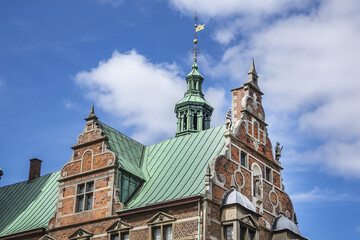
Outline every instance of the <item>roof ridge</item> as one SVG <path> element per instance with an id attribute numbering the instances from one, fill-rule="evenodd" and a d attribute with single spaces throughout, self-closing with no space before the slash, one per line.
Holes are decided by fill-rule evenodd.
<path id="1" fill-rule="evenodd" d="M 219 126 L 212 127 L 208 129 L 197 132 L 193 132 L 185 135 L 177 136 L 178 137 L 174 136 L 174 137 L 163 140 L 157 143 L 152 144 L 147 146 L 144 146 L 147 148 L 151 146 L 154 146 L 161 143 L 172 139 L 177 138 L 187 137 L 194 134 L 198 134 L 204 132 L 217 128 L 224 126 L 222 125 L 217 125 Z"/>
<path id="2" fill-rule="evenodd" d="M 110 128 L 120 134 L 140 144 L 143 146 L 145 146 L 145 145 L 136 140 L 131 137 L 128 136 L 114 128 L 103 122 L 98 120 L 97 122 L 98 122 Z"/>
<path id="3" fill-rule="evenodd" d="M 55 171 L 55 172 L 44 174 L 46 175 L 42 175 L 32 180 L 26 180 L 10 184 L 4 186 L 0 186 L 0 189 L 14 185 L 26 182 L 34 181 L 35 180 L 39 180 L 37 179 L 42 178 L 48 175 L 60 172 L 61 171 Z"/>

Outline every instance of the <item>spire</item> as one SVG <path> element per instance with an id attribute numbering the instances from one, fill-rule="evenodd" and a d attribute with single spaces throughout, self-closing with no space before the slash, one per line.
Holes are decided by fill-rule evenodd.
<path id="1" fill-rule="evenodd" d="M 250 69 L 248 73 L 252 73 L 257 74 L 255 67 L 254 58 L 252 58 L 251 66 Z"/>
<path id="2" fill-rule="evenodd" d="M 195 35 L 193 43 L 194 41 L 194 52 L 193 63 L 194 61 L 193 67 L 196 64 L 197 60 L 197 56 L 198 52 L 197 47 L 198 40 L 197 39 L 197 26 L 198 28 L 197 23 L 198 19 L 197 15 L 197 11 L 196 11 L 194 19 L 195 23 Z"/>
<path id="3" fill-rule="evenodd" d="M 195 46 L 193 51 L 194 55 L 193 63 L 191 72 L 186 76 L 187 90 L 184 96 L 175 106 L 175 111 L 177 118 L 177 131 L 176 136 L 179 136 L 194 132 L 198 132 L 210 128 L 210 119 L 212 114 L 213 108 L 205 99 L 202 90 L 202 86 L 204 78 L 198 71 L 197 58 L 198 53 L 197 44 L 198 43 L 197 36 L 197 32 L 203 29 L 205 24 L 201 25 L 197 25 L 198 18 L 196 13 L 195 19 L 195 37 L 194 42 Z"/>
<path id="4" fill-rule="evenodd" d="M 197 61 L 197 56 L 199 52 L 199 50 L 197 48 L 198 39 L 197 38 L 197 32 L 203 30 L 205 25 L 206 24 L 201 25 L 201 24 L 198 25 L 197 23 L 198 19 L 197 15 L 197 11 L 196 11 L 194 19 L 195 23 L 194 28 L 195 26 L 195 36 L 194 41 L 193 41 L 195 45 L 194 48 L 194 65 Z"/>
<path id="5" fill-rule="evenodd" d="M 258 77 L 255 67 L 254 58 L 252 58 L 251 65 L 250 69 L 248 73 L 248 82 L 253 85 L 256 89 L 260 90 L 258 86 Z"/>
<path id="6" fill-rule="evenodd" d="M 91 113 L 93 116 L 94 112 L 94 104 L 92 104 L 90 115 Z"/>
<path id="7" fill-rule="evenodd" d="M 94 105 L 93 103 L 91 109 L 90 113 L 87 118 L 84 119 L 87 121 L 89 121 L 95 119 L 96 120 L 99 118 L 95 115 L 94 110 Z"/>

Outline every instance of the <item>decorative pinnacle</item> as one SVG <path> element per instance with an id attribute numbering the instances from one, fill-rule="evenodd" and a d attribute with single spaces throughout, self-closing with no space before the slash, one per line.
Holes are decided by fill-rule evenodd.
<path id="1" fill-rule="evenodd" d="M 206 176 L 207 176 L 211 177 L 211 173 L 210 166 L 209 163 L 207 167 Z"/>
<path id="2" fill-rule="evenodd" d="M 84 120 L 88 121 L 93 119 L 97 119 L 99 118 L 95 115 L 94 110 L 94 104 L 92 104 L 91 111 L 87 118 Z"/>
<path id="3" fill-rule="evenodd" d="M 248 73 L 253 73 L 257 74 L 255 67 L 254 58 L 252 58 L 251 66 L 250 69 Z"/>
<path id="4" fill-rule="evenodd" d="M 90 115 L 91 114 L 94 114 L 94 104 L 92 104 L 91 111 Z"/>
<path id="5" fill-rule="evenodd" d="M 233 174 L 231 178 L 231 183 L 230 187 L 236 189 L 236 186 Z"/>

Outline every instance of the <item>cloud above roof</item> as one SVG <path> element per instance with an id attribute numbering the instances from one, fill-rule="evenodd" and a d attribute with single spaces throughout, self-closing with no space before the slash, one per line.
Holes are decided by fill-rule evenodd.
<path id="1" fill-rule="evenodd" d="M 203 64 L 206 68 L 205 73 L 213 77 L 226 76 L 234 81 L 246 78 L 250 58 L 255 56 L 258 72 L 260 76 L 259 83 L 261 90 L 265 93 L 264 103 L 270 130 L 270 137 L 274 140 L 278 139 L 285 145 L 284 160 L 286 162 L 286 153 L 295 152 L 303 164 L 312 167 L 313 163 L 320 164 L 329 173 L 343 176 L 360 178 L 360 126 L 358 122 L 360 111 L 356 111 L 356 104 L 360 102 L 360 82 L 356 73 L 360 63 L 360 14 L 360 2 L 355 0 L 341 1 L 332 0 L 320 1 L 312 5 L 308 2 L 290 1 L 268 1 L 264 6 L 262 1 L 227 1 L 198 1 L 195 8 L 203 15 L 210 18 L 215 30 L 212 38 L 225 48 L 219 62 L 209 55 L 203 54 Z M 181 12 L 192 13 L 193 6 L 186 0 L 171 0 L 172 4 Z M 258 17 L 263 12 L 264 16 Z"/>
<path id="2" fill-rule="evenodd" d="M 144 56 L 138 53 L 134 50 L 124 53 L 114 52 L 110 59 L 100 62 L 98 66 L 88 71 L 79 72 L 75 77 L 76 83 L 84 88 L 88 98 L 96 102 L 96 105 L 115 116 L 119 119 L 119 125 L 123 127 L 134 127 L 132 137 L 144 144 L 150 144 L 170 137 L 174 137 L 176 132 L 176 117 L 174 111 L 175 103 L 182 98 L 186 88 L 185 74 L 179 72 L 179 67 L 175 64 L 163 63 L 157 64 L 152 62 Z M 223 89 L 211 88 L 204 93 L 208 101 L 215 107 L 222 109 L 225 103 L 225 94 Z M 214 111 L 214 119 L 220 119 L 216 114 L 220 115 L 221 111 Z"/>
<path id="3" fill-rule="evenodd" d="M 184 13 L 194 14 L 194 8 L 203 15 L 211 17 L 227 17 L 236 14 L 242 14 L 251 15 L 255 14 L 264 15 L 284 12 L 284 11 L 292 9 L 300 9 L 307 5 L 309 1 L 305 0 L 270 0 L 266 1 L 256 0 L 252 1 L 242 0 L 227 0 L 219 1 L 199 0 L 195 2 L 191 0 L 170 0 L 171 5 L 177 9 Z"/>

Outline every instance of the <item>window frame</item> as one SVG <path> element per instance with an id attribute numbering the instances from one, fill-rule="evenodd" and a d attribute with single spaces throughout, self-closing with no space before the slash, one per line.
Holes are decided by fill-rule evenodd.
<path id="1" fill-rule="evenodd" d="M 240 151 L 240 166 L 245 167 L 243 168 L 248 168 L 248 155 L 245 151 L 241 150 Z M 244 156 L 244 166 L 242 163 L 242 156 Z"/>
<path id="2" fill-rule="evenodd" d="M 110 232 L 110 240 L 114 240 L 113 239 L 114 236 L 118 236 L 119 238 L 119 240 L 124 240 L 124 235 L 126 235 L 127 234 L 130 240 L 130 231 L 128 230 L 118 230 Z"/>
<path id="3" fill-rule="evenodd" d="M 78 184 L 77 185 L 76 189 L 75 204 L 75 209 L 74 207 L 75 213 L 78 213 L 92 210 L 93 209 L 94 201 L 94 196 L 95 186 L 94 181 L 88 181 L 90 182 L 86 182 Z M 89 204 L 87 200 L 90 198 L 91 196 L 91 204 Z M 82 209 L 80 209 L 80 205 L 82 202 Z M 90 188 L 91 185 L 91 190 Z"/>
<path id="4" fill-rule="evenodd" d="M 273 178 L 273 172 L 271 168 L 266 166 L 265 167 L 265 178 L 264 178 L 267 182 L 272 183 L 273 181 L 272 182 Z M 269 169 L 269 173 L 268 171 Z"/>
<path id="5" fill-rule="evenodd" d="M 250 240 L 255 240 L 257 239 L 256 235 L 257 231 L 257 229 L 249 226 L 240 221 L 239 228 L 240 232 L 239 230 L 240 238 L 238 239 L 242 239 L 241 237 L 242 235 L 242 231 L 240 230 L 245 230 L 245 232 L 243 236 L 244 238 L 244 240 L 249 240 L 249 236 L 251 236 Z"/>
<path id="6" fill-rule="evenodd" d="M 165 222 L 167 223 L 158 224 L 150 226 L 150 233 L 149 231 L 150 238 L 148 239 L 153 240 L 154 240 L 153 233 L 154 230 L 158 228 L 160 228 L 160 236 L 161 236 L 160 240 L 172 240 L 173 238 L 173 223 Z M 171 226 L 171 234 L 172 232 L 171 237 L 172 235 L 171 239 L 166 239 L 165 237 L 165 233 L 164 228 L 167 227 L 168 227 Z"/>
<path id="7" fill-rule="evenodd" d="M 233 231 L 237 229 L 235 227 L 234 229 L 234 224 L 232 223 L 228 224 L 226 224 L 222 226 L 222 232 L 223 230 L 222 239 L 224 240 L 228 239 L 225 237 L 227 237 L 226 232 L 227 234 L 226 228 L 228 227 L 232 227 L 232 239 L 235 240 L 235 231 Z"/>

